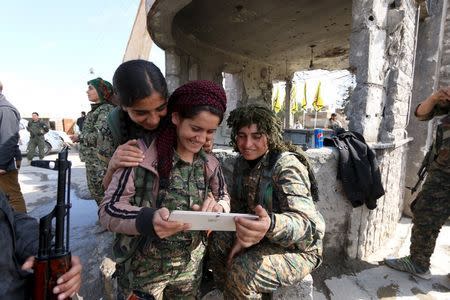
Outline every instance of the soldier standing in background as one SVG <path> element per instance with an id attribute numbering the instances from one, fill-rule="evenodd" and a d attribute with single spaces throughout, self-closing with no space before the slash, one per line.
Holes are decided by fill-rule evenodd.
<path id="1" fill-rule="evenodd" d="M 91 103 L 91 110 L 87 115 L 80 133 L 71 137 L 73 142 L 80 142 L 80 159 L 85 162 L 88 187 L 91 195 L 99 206 L 103 198 L 104 192 L 102 185 L 102 181 L 107 169 L 107 162 L 101 159 L 98 153 L 100 129 L 106 121 L 108 114 L 112 111 L 114 107 L 110 102 L 113 96 L 113 89 L 111 83 L 99 77 L 95 79 L 88 81 L 88 88 L 87 92 L 88 98 Z"/>
<path id="2" fill-rule="evenodd" d="M 413 213 L 410 252 L 409 256 L 396 259 L 385 259 L 385 263 L 392 268 L 412 274 L 424 279 L 431 279 L 431 274 L 429 270 L 430 264 L 430 258 L 434 251 L 436 240 L 441 229 L 445 222 L 450 217 L 450 86 L 434 93 L 416 107 L 415 116 L 422 121 L 430 120 L 436 116 L 444 116 L 440 121 L 437 127 L 436 135 L 429 158 L 427 166 L 428 174 L 424 183 L 421 191 L 411 205 L 411 209 Z"/>
<path id="3" fill-rule="evenodd" d="M 49 130 L 48 126 L 44 122 L 39 119 L 39 114 L 36 112 L 32 112 L 32 121 L 28 122 L 27 129 L 30 133 L 30 139 L 28 144 L 27 153 L 27 158 L 30 162 L 35 155 L 35 150 L 38 146 L 39 154 L 39 159 L 43 159 L 45 155 L 45 140 L 44 136 Z"/>
<path id="4" fill-rule="evenodd" d="M 84 122 L 86 118 L 86 114 L 85 111 L 82 111 L 81 113 L 81 117 L 78 118 L 76 122 L 77 125 L 79 129 L 79 133 L 80 132 L 82 131 Z"/>

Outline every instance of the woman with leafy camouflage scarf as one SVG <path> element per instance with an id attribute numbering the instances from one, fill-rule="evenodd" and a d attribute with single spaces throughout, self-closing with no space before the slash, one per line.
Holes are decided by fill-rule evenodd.
<path id="1" fill-rule="evenodd" d="M 317 187 L 312 171 L 305 157 L 293 146 L 283 141 L 281 122 L 269 108 L 262 105 L 255 104 L 238 108 L 231 112 L 227 122 L 231 130 L 231 144 L 240 154 L 234 165 L 233 183 L 229 185 L 231 192 L 231 212 L 257 214 L 260 218 L 256 220 L 236 218 L 236 233 L 216 232 L 212 234 L 209 260 L 214 274 L 216 286 L 223 290 L 224 299 L 261 299 L 263 293 L 271 293 L 281 286 L 289 286 L 297 284 L 322 262 L 322 241 L 325 230 L 324 220 L 315 207 L 314 202 L 318 198 Z"/>
<path id="2" fill-rule="evenodd" d="M 89 190 L 92 196 L 99 206 L 104 194 L 102 183 L 103 178 L 106 172 L 107 167 L 107 163 L 100 159 L 98 153 L 99 129 L 106 120 L 107 117 L 114 107 L 111 103 L 113 95 L 113 89 L 111 83 L 99 77 L 91 80 L 87 82 L 88 86 L 87 94 L 88 98 L 91 103 L 91 110 L 87 115 L 84 124 L 83 129 L 79 135 L 75 135 L 71 137 L 74 142 L 80 142 L 80 149 L 79 151 L 81 160 L 85 162 L 86 168 L 86 176 Z"/>

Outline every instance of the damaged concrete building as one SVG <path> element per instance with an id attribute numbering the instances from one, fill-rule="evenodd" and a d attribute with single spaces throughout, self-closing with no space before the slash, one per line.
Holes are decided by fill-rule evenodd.
<path id="1" fill-rule="evenodd" d="M 375 151 L 379 162 L 386 194 L 378 200 L 378 207 L 371 211 L 364 207 L 353 208 L 345 196 L 341 184 L 336 178 L 338 152 L 333 148 L 313 149 L 307 152 L 313 162 L 321 189 L 318 207 L 326 219 L 325 257 L 342 256 L 357 259 L 364 259 L 381 247 L 390 236 L 402 214 L 406 195 L 405 182 L 411 185 L 421 160 L 428 129 L 425 123 L 419 126 L 413 115 L 415 105 L 436 89 L 440 70 L 447 1 L 381 0 L 333 0 L 321 1 L 299 0 L 158 0 L 148 2 L 147 26 L 153 41 L 166 52 L 166 77 L 170 92 L 188 80 L 207 79 L 221 83 L 225 80 L 229 97 L 229 110 L 243 104 L 258 101 L 270 103 L 272 82 L 276 80 L 287 81 L 286 90 L 295 71 L 319 68 L 331 70 L 348 68 L 356 77 L 356 85 L 346 111 L 350 130 L 360 132 Z M 289 123 L 291 102 L 287 96 L 285 122 Z M 229 132 L 224 126 L 218 133 L 218 139 L 226 137 Z"/>

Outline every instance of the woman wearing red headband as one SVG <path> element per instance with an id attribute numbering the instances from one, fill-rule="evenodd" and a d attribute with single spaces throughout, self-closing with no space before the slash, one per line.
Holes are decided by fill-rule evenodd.
<path id="1" fill-rule="evenodd" d="M 230 212 L 229 199 L 221 169 L 218 160 L 213 156 L 204 152 L 202 148 L 206 141 L 211 137 L 222 120 L 226 107 L 226 97 L 222 88 L 211 81 L 193 81 L 178 88 L 169 99 L 168 109 L 171 119 L 171 124 L 162 124 L 157 137 L 150 143 L 140 138 L 138 145 L 146 157 L 138 167 L 118 169 L 115 173 L 99 209 L 100 223 L 109 230 L 117 233 L 113 251 L 116 257 L 116 266 L 119 289 L 118 299 L 123 299 L 132 294 L 139 297 L 172 298 L 176 296 L 196 297 L 201 278 L 202 264 L 205 248 L 202 242 L 203 233 L 196 231 L 184 231 L 190 228 L 188 224 L 168 221 L 169 211 L 201 209 L 205 211 Z"/>

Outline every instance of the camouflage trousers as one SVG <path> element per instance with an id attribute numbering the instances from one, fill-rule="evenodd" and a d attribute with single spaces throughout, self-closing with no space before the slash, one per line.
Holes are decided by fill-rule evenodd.
<path id="1" fill-rule="evenodd" d="M 168 248 L 166 251 L 159 247 L 153 245 L 147 246 L 142 249 L 136 251 L 135 255 L 131 258 L 129 273 L 125 272 L 126 267 L 126 263 L 122 264 L 117 267 L 117 273 L 119 290 L 118 299 L 125 299 L 134 291 L 147 294 L 158 300 L 167 299 L 197 299 L 197 296 L 202 276 L 202 265 L 205 252 L 205 247 L 201 242 L 192 252 L 189 247 L 183 246 L 178 247 L 174 242 L 175 247 Z"/>
<path id="2" fill-rule="evenodd" d="M 39 153 L 39 159 L 43 159 L 45 155 L 45 140 L 43 136 L 38 137 L 30 138 L 27 148 L 27 158 L 30 162 L 32 160 L 36 153 L 35 152 L 37 146 Z"/>
<path id="3" fill-rule="evenodd" d="M 92 198 L 96 201 L 99 206 L 102 201 L 104 196 L 104 191 L 102 182 L 107 168 L 107 164 L 101 161 L 97 161 L 87 160 L 85 164 L 86 170 L 86 177 L 89 190 Z"/>
<path id="4" fill-rule="evenodd" d="M 18 177 L 18 169 L 14 170 L 11 170 L 0 176 L 0 190 L 4 192 L 8 199 L 11 206 L 15 211 L 23 213 L 27 213 L 26 206 L 19 182 Z"/>
<path id="5" fill-rule="evenodd" d="M 433 171 L 428 174 L 421 191 L 411 206 L 413 214 L 410 251 L 412 260 L 422 268 L 428 269 L 430 265 L 430 258 L 434 251 L 436 240 L 442 227 L 450 215 L 450 174 L 437 171 Z"/>
<path id="6" fill-rule="evenodd" d="M 209 265 L 213 272 L 216 286 L 224 292 L 224 299 L 262 299 L 263 294 L 269 294 L 273 292 L 281 286 L 289 286 L 297 284 L 319 264 L 320 260 L 316 253 L 302 253 L 298 250 L 291 250 L 266 241 L 260 243 L 245 250 L 236 256 L 234 258 L 230 268 L 227 268 L 226 263 L 228 253 L 234 241 L 235 233 L 225 232 L 214 232 L 209 242 L 208 253 Z"/>

